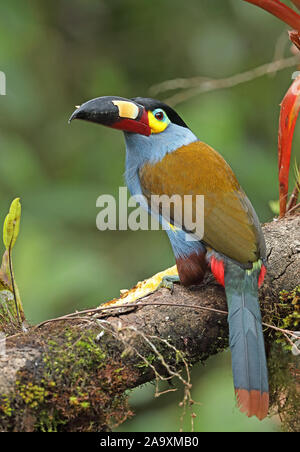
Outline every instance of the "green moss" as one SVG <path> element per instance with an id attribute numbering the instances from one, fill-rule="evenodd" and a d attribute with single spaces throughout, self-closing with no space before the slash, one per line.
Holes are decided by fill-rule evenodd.
<path id="1" fill-rule="evenodd" d="M 25 416 L 31 423 L 29 431 L 104 431 L 126 419 L 131 413 L 128 407 L 127 398 L 124 394 L 129 382 L 134 379 L 134 372 L 127 367 L 120 361 L 113 362 L 107 358 L 107 354 L 95 341 L 96 335 L 94 331 L 87 330 L 79 334 L 66 329 L 57 341 L 48 341 L 43 360 L 43 368 L 41 374 L 36 376 L 34 382 L 31 370 L 23 370 L 19 372 L 12 401 L 7 396 L 0 397 L 0 413 L 1 427 L 8 431 L 22 425 Z"/>
<path id="2" fill-rule="evenodd" d="M 292 432 L 300 430 L 300 398 L 299 387 L 300 383 L 299 378 L 299 357 L 294 356 L 291 352 L 291 344 L 282 332 L 269 329 L 267 338 L 267 347 L 269 350 L 268 362 L 271 412 L 279 416 L 283 430 Z M 282 290 L 279 295 L 278 303 L 270 304 L 264 303 L 264 321 L 279 328 L 294 331 L 299 330 L 300 316 L 300 286 L 290 291 Z"/>
<path id="3" fill-rule="evenodd" d="M 19 381 L 17 385 L 17 390 L 19 395 L 26 405 L 27 405 L 31 408 L 37 408 L 44 402 L 46 398 L 49 394 L 49 390 L 48 392 L 43 386 L 34 385 L 31 381 L 25 384 L 21 384 Z"/>
<path id="4" fill-rule="evenodd" d="M 279 302 L 275 309 L 276 309 L 271 322 L 280 328 L 288 330 L 295 331 L 299 330 L 300 326 L 300 286 L 298 286 L 291 291 L 284 290 L 280 292 L 279 298 Z M 285 337 L 281 331 L 276 332 L 276 337 L 275 342 L 281 344 L 287 350 L 291 350 L 291 344 L 287 342 Z"/>
<path id="5" fill-rule="evenodd" d="M 300 396 L 299 387 L 300 383 L 299 376 L 299 358 L 292 355 L 292 353 L 284 349 L 281 344 L 275 344 L 272 348 L 268 361 L 271 407 L 274 413 L 279 415 L 281 422 L 282 430 L 290 432 L 300 432 Z"/>
<path id="6" fill-rule="evenodd" d="M 5 416 L 10 417 L 11 417 L 13 413 L 13 409 L 11 405 L 11 401 L 9 397 L 10 396 L 4 395 L 0 397 L 0 412 L 2 412 Z"/>
<path id="7" fill-rule="evenodd" d="M 145 358 L 146 361 L 142 360 L 135 365 L 136 367 L 141 369 L 144 368 L 148 368 L 154 363 L 157 358 L 157 356 L 153 354 L 151 354 L 146 357 Z"/>
<path id="8" fill-rule="evenodd" d="M 300 285 L 290 292 L 286 291 L 282 291 L 280 294 L 280 299 L 282 303 L 286 306 L 291 308 L 293 311 L 284 318 L 282 323 L 282 327 L 288 329 L 295 330 L 299 327 L 300 321 Z"/>

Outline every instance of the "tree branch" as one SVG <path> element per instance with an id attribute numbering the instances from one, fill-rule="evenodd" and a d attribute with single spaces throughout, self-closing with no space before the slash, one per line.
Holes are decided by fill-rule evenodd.
<path id="1" fill-rule="evenodd" d="M 147 306 L 135 306 L 109 310 L 109 305 L 106 312 L 87 312 L 81 315 L 43 324 L 39 328 L 33 327 L 26 333 L 17 334 L 7 339 L 6 355 L 0 358 L 0 431 L 37 431 L 42 430 L 91 431 L 104 431 L 125 420 L 131 413 L 126 400 L 125 391 L 148 381 L 178 378 L 185 388 L 183 405 L 191 405 L 189 366 L 223 350 L 228 346 L 227 318 L 225 313 L 227 309 L 224 291 L 209 275 L 202 285 L 191 289 L 176 286 L 173 295 L 167 289 L 161 289 L 142 300 Z M 268 248 L 269 266 L 265 284 L 259 292 L 264 320 L 268 323 L 276 323 L 277 316 L 281 314 L 280 294 L 282 290 L 291 291 L 299 284 L 300 254 L 300 215 L 266 224 L 264 230 Z M 271 343 L 275 337 L 268 330 L 265 338 Z M 195 309 L 193 305 L 207 309 Z"/>
<path id="2" fill-rule="evenodd" d="M 165 102 L 173 106 L 188 100 L 196 95 L 217 90 L 230 88 L 254 80 L 263 76 L 272 74 L 290 67 L 296 66 L 300 62 L 298 53 L 296 56 L 281 59 L 270 62 L 244 72 L 232 75 L 232 76 L 220 79 L 211 79 L 200 76 L 189 78 L 180 78 L 164 81 L 149 88 L 149 93 L 154 96 L 162 92 L 180 89 L 183 90 L 166 99 Z"/>

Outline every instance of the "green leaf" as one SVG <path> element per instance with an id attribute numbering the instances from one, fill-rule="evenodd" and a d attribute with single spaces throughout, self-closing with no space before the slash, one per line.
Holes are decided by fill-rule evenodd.
<path id="1" fill-rule="evenodd" d="M 279 215 L 280 209 L 279 204 L 279 200 L 273 201 L 275 200 L 270 200 L 269 202 L 269 206 L 271 210 L 275 215 Z"/>
<path id="2" fill-rule="evenodd" d="M 7 250 L 12 249 L 17 239 L 19 233 L 21 213 L 21 209 L 20 198 L 16 198 L 11 204 L 9 211 L 5 219 L 3 229 L 3 241 L 5 246 Z"/>
<path id="3" fill-rule="evenodd" d="M 0 269 L 0 291 L 9 290 L 13 295 L 15 306 L 16 314 L 19 325 L 21 325 L 21 321 L 25 320 L 23 308 L 19 292 L 14 275 L 12 259 L 12 250 L 16 242 L 19 233 L 21 214 L 21 209 L 20 198 L 16 198 L 12 202 L 8 213 L 5 219 L 3 227 L 3 240 L 6 250 L 3 256 L 2 263 Z"/>

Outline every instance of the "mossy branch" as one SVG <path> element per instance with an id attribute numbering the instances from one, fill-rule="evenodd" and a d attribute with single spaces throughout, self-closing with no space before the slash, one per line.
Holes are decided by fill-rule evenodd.
<path id="1" fill-rule="evenodd" d="M 127 402 L 126 391 L 148 381 L 178 379 L 185 388 L 183 404 L 186 408 L 192 407 L 191 388 L 189 369 L 194 363 L 205 360 L 228 346 L 227 311 L 224 291 L 209 274 L 202 285 L 189 290 L 177 285 L 173 294 L 163 288 L 146 298 L 147 306 L 119 308 L 96 313 L 92 312 L 33 327 L 26 333 L 20 333 L 7 338 L 6 352 L 0 359 L 0 431 L 105 431 L 122 422 L 132 414 Z M 260 291 L 260 298 L 264 321 L 277 327 L 299 330 L 297 313 L 298 305 L 296 288 L 300 281 L 300 215 L 265 224 L 264 229 L 268 250 L 268 273 L 265 283 Z M 288 363 L 285 367 L 296 387 L 292 352 L 283 350 L 280 332 L 266 328 L 265 335 L 271 362 L 271 385 L 274 396 L 273 402 L 289 429 L 299 428 L 300 419 L 292 415 L 293 423 L 289 422 L 283 406 L 278 404 L 279 398 L 287 394 L 290 403 L 290 393 L 279 378 L 280 373 L 276 369 L 276 354 L 270 352 L 273 344 L 280 348 Z M 194 309 L 190 306 L 201 306 L 208 309 Z M 299 400 L 295 398 L 294 411 Z M 287 409 L 291 412 L 290 405 L 286 405 Z M 281 368 L 283 360 L 279 358 Z"/>

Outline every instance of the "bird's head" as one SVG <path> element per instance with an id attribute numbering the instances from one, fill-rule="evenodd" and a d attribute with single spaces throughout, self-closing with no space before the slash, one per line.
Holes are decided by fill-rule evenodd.
<path id="1" fill-rule="evenodd" d="M 96 98 L 84 103 L 76 109 L 70 118 L 69 122 L 75 119 L 79 119 L 100 124 L 127 132 L 142 135 L 148 137 L 154 134 L 160 134 L 166 131 L 170 124 L 175 124 L 181 127 L 187 128 L 187 125 L 173 109 L 160 101 L 149 98 L 138 97 L 131 99 L 127 99 L 120 97 L 105 96 Z"/>

